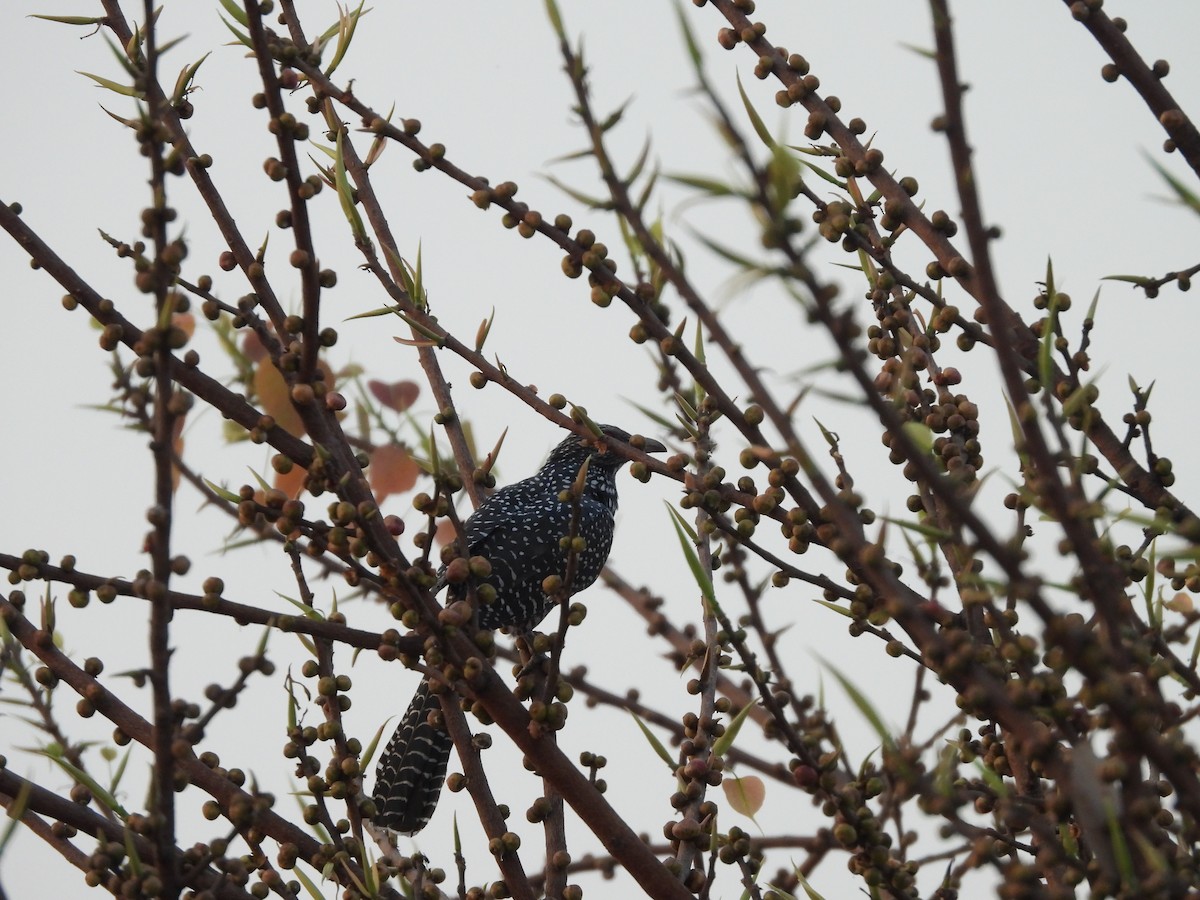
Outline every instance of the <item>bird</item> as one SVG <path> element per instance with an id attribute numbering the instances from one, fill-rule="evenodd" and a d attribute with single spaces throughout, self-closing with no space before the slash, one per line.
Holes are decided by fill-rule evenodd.
<path id="1" fill-rule="evenodd" d="M 555 447 L 536 474 L 492 493 L 463 524 L 467 556 L 481 556 L 490 562 L 490 575 L 475 579 L 475 586 L 490 585 L 495 591 L 494 601 L 478 604 L 477 621 L 481 629 L 493 630 L 504 627 L 523 632 L 531 630 L 558 604 L 564 589 L 571 594 L 584 590 L 598 578 L 611 548 L 618 502 L 616 476 L 628 459 L 612 451 L 609 441 L 630 443 L 631 434 L 615 426 L 599 425 L 600 436 L 583 438 L 573 433 Z M 373 824 L 397 835 L 412 836 L 425 827 L 437 806 L 453 742 L 447 732 L 430 720 L 430 713 L 442 711 L 428 676 L 421 681 L 403 717 L 378 762 L 373 797 L 375 809 Z M 562 538 L 572 534 L 584 539 L 584 548 L 576 554 L 574 571 L 568 577 L 568 554 Z M 571 525 L 576 503 L 564 492 L 575 483 L 586 461 L 587 466 L 574 532 Z M 641 437 L 636 443 L 646 452 L 665 452 L 666 447 L 658 441 Z M 562 579 L 562 590 L 547 594 L 542 585 L 550 575 Z M 466 583 L 451 586 L 448 597 L 451 601 L 467 596 Z M 444 565 L 432 590 L 437 594 L 446 584 Z"/>

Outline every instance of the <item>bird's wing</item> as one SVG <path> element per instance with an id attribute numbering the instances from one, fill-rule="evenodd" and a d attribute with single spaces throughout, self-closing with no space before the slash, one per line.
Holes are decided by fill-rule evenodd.
<path id="1" fill-rule="evenodd" d="M 558 539 L 569 530 L 570 508 L 553 497 L 548 497 L 543 489 L 530 479 L 510 485 L 493 492 L 463 524 L 467 545 L 467 556 L 482 556 L 506 571 L 496 575 L 511 578 L 514 561 L 518 559 L 531 564 L 557 550 Z M 439 572 L 435 593 L 444 587 L 444 565 Z"/>
<path id="2" fill-rule="evenodd" d="M 487 558 L 494 564 L 520 562 L 523 569 L 542 557 L 557 552 L 560 538 L 570 531 L 571 507 L 554 497 L 547 497 L 544 490 L 529 498 L 522 497 L 514 490 L 514 496 L 499 498 L 500 502 L 493 504 L 492 500 L 498 498 L 499 492 L 491 497 L 468 522 L 467 533 L 470 554 Z"/>

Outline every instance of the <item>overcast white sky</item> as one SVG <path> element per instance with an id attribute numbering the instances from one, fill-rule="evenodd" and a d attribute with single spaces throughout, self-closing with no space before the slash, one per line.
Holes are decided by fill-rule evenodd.
<path id="1" fill-rule="evenodd" d="M 1146 152 L 1194 185 L 1187 168 L 1159 151 L 1164 134 L 1127 84 L 1101 81 L 1102 52 L 1058 1 L 955 4 L 968 118 L 987 217 L 1005 230 L 995 249 L 1002 291 L 1026 316 L 1050 254 L 1059 284 L 1076 296 L 1073 327 L 1105 274 L 1158 274 L 1197 262 L 1196 217 L 1167 202 Z M 78 557 L 80 569 L 127 576 L 148 563 L 140 550 L 151 487 L 145 441 L 93 407 L 109 400 L 108 363 L 83 312 L 64 313 L 58 288 L 7 239 L 0 237 L 0 376 L 10 399 L 0 454 L 0 551 L 18 553 L 31 546 Z M 423 121 L 422 138 L 446 144 L 450 158 L 469 172 L 521 184 L 521 198 L 548 215 L 567 210 L 614 248 L 621 243 L 611 219 L 585 212 L 538 175 L 551 172 L 586 191 L 599 184 L 585 163 L 551 164 L 584 145 L 541 3 L 377 3 L 338 76 L 378 110 Z M 414 258 L 419 244 L 432 301 L 444 324 L 468 338 L 494 306 L 498 316 L 488 344 L 517 378 L 584 404 L 597 419 L 652 432 L 626 398 L 644 402 L 652 364 L 624 335 L 631 323 L 624 310 L 594 308 L 583 285 L 560 276 L 557 251 L 543 240 L 523 241 L 466 201 L 462 188 L 433 173 L 415 174 L 403 150 L 392 146 L 374 172 L 402 252 Z M 7 131 L 0 143 L 0 202 L 22 202 L 27 222 L 130 317 L 144 323 L 150 313 L 96 229 L 127 239 L 136 236 L 147 171 L 130 135 L 100 109 L 129 114 L 129 102 L 95 86 L 77 70 L 123 79 L 104 40 L 27 14 L 100 15 L 98 2 L 11 0 L 0 5 Z M 757 7 L 772 39 L 808 57 L 824 91 L 841 97 L 844 115 L 864 117 L 890 167 L 919 179 L 929 208 L 957 213 L 943 142 L 927 126 L 940 109 L 933 66 L 909 48 L 931 46 L 927 5 L 913 0 L 847 3 L 768 0 Z M 663 170 L 727 177 L 733 172 L 696 98 L 670 1 L 559 2 L 570 31 L 584 34 L 598 110 L 634 98 L 613 143 L 629 164 L 648 134 Z M 215 2 L 167 0 L 160 21 L 163 36 L 189 35 L 163 62 L 171 73 L 211 50 L 199 76 L 191 134 L 252 245 L 265 235 L 285 196 L 261 174 L 274 142 L 252 105 L 254 66 L 228 39 Z M 1103 284 L 1093 348 L 1108 413 L 1126 407 L 1126 374 L 1155 387 L 1158 450 L 1179 460 L 1177 492 L 1195 504 L 1200 476 L 1185 467 L 1195 445 L 1197 297 L 1167 288 L 1153 303 L 1119 282 Z M 400 331 L 389 319 L 338 321 L 384 303 L 372 278 L 361 272 L 334 196 L 326 192 L 316 240 L 324 262 L 340 274 L 325 311 L 343 336 L 332 356 L 335 368 L 352 361 L 384 380 L 420 376 L 412 353 L 391 340 Z M 676 496 L 672 485 L 626 481 L 613 563 L 629 580 L 652 582 L 682 618 L 699 616 L 661 501 Z M 276 556 L 252 551 L 219 554 L 229 524 L 184 488 L 178 540 L 195 561 L 184 590 L 220 573 L 234 598 L 270 607 L 294 590 Z M 781 621 L 792 620 L 797 672 L 819 677 L 814 651 L 844 666 L 899 725 L 912 683 L 911 667 L 855 668 L 867 654 L 797 589 L 779 600 Z M 229 758 L 284 796 L 289 786 L 278 752 L 284 740 L 283 664 L 303 655 L 282 635 L 272 642 L 280 672 L 210 731 L 215 746 L 238 746 L 246 758 Z M 831 348 L 787 302 L 763 286 L 725 300 L 733 330 L 782 376 L 828 359 Z M 1200 9 L 1193 0 L 1105 4 L 1130 20 L 1129 36 L 1146 57 L 1170 60 L 1169 88 L 1193 115 L 1200 109 L 1200 65 L 1194 52 Z M 663 661 L 596 650 L 640 622 L 597 589 L 590 596 L 591 617 L 568 654 L 614 690 L 651 683 L 663 704 L 678 706 L 683 683 Z M 567 735 L 563 743 L 608 754 L 611 799 L 620 809 L 655 803 L 636 822 L 651 831 L 669 816 L 667 774 L 626 719 L 613 714 L 605 734 Z M 559 435 L 494 387 L 480 394 L 466 386 L 466 369 L 445 358 L 461 409 L 486 447 L 508 426 L 504 480 L 531 472 Z M 737 109 L 736 72 L 771 128 L 801 143 L 804 115 L 777 110 L 773 85 L 754 80 L 752 55 L 717 48 L 718 13 L 682 5 L 707 54 L 709 76 Z M 195 698 L 210 680 L 232 681 L 233 663 L 213 660 L 249 652 L 260 635 L 180 613 L 176 686 Z M 59 610 L 68 650 L 127 660 L 144 654 L 143 608 L 124 600 L 111 609 Z M 0 862 L 0 880 L 12 898 L 83 895 L 81 877 L 50 859 L 34 837 L 21 833 Z M 365 738 L 405 704 L 416 677 L 365 656 L 355 665 L 350 723 Z M 215 414 L 189 422 L 188 454 L 209 478 L 239 485 L 267 460 L 260 448 L 223 449 Z M 215 266 L 222 246 L 183 180 L 170 184 L 191 244 L 190 275 L 209 272 L 229 300 L 246 289 Z M 875 428 L 818 405 L 816 415 L 843 435 L 845 453 L 869 496 L 890 481 Z M 684 219 L 737 246 L 753 251 L 757 239 L 742 217 L 700 207 L 676 214 L 684 194 L 667 190 L 663 202 L 668 228 L 684 238 Z M 34 742 L 12 719 L 0 720 L 0 750 L 17 770 L 66 786 L 43 762 L 8 749 Z M 969 390 L 981 406 L 995 405 L 1000 387 L 987 359 L 968 359 Z M 465 810 L 465 795 L 447 796 L 421 846 L 445 855 L 453 809 Z M 710 296 L 721 298 L 730 270 L 692 251 L 688 267 Z M 333 1 L 298 3 L 311 36 L 337 14 Z M 764 827 L 809 814 L 788 796 L 763 809 Z M 821 271 L 854 294 L 862 289 L 834 251 Z M 351 622 L 366 629 L 389 626 L 383 609 L 356 607 Z M 841 862 L 823 867 L 816 887 L 838 897 Z M 844 728 L 868 753 L 872 738 L 849 710 Z M 202 325 L 195 345 L 210 364 L 219 357 Z M 92 721 L 81 731 L 102 740 L 108 731 Z M 424 397 L 415 412 L 427 420 L 434 406 Z M 471 877 L 489 877 L 480 852 Z M 882 493 L 879 508 L 904 498 Z M 408 512 L 398 497 L 388 511 Z"/>

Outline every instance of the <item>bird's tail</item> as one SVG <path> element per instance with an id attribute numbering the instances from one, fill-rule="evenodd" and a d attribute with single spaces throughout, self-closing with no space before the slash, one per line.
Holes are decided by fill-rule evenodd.
<path id="1" fill-rule="evenodd" d="M 427 824 L 436 807 L 445 777 L 452 740 L 442 727 L 430 723 L 429 712 L 441 712 L 438 697 L 433 693 L 428 679 L 422 679 L 406 712 L 378 762 L 373 799 L 376 807 L 375 825 L 403 835 L 416 834 Z"/>

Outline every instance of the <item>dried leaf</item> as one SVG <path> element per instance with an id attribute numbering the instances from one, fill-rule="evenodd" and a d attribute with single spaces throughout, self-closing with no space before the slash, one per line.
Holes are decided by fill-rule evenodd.
<path id="1" fill-rule="evenodd" d="M 761 807 L 765 798 L 765 785 L 761 778 L 751 775 L 742 777 L 727 777 L 723 780 L 722 785 L 729 806 L 735 811 L 753 819 Z"/>
<path id="2" fill-rule="evenodd" d="M 1192 597 L 1188 594 L 1184 592 L 1179 592 L 1170 599 L 1163 602 L 1163 606 L 1170 610 L 1181 613 L 1189 613 L 1193 611 L 1194 607 L 1194 603 Z"/>

